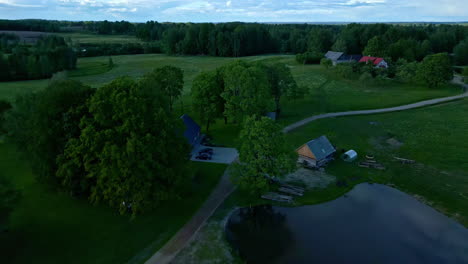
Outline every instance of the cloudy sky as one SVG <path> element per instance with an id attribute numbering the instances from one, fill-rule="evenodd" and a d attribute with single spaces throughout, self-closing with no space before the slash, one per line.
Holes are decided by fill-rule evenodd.
<path id="1" fill-rule="evenodd" d="M 381 22 L 408 21 L 468 21 L 468 0 L 0 0 L 0 19 L 15 19 L 34 18 L 68 20 L 126 20 L 136 22 L 143 22 L 149 20 L 179 22 L 215 22 L 238 21 L 261 22 Z"/>

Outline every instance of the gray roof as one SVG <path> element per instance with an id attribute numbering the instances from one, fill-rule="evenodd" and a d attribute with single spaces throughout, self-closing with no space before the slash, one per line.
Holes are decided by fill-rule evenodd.
<path id="1" fill-rule="evenodd" d="M 341 52 L 328 51 L 325 55 L 325 57 L 333 61 L 336 61 L 345 53 Z"/>
<path id="2" fill-rule="evenodd" d="M 326 136 L 322 136 L 320 137 L 315 139 L 308 142 L 307 145 L 311 151 L 315 156 L 317 161 L 319 161 L 325 158 L 326 158 L 335 152 L 336 152 L 335 148 L 332 145 Z"/>

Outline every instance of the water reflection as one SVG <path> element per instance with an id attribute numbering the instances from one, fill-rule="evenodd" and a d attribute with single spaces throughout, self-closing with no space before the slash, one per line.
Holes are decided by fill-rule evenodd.
<path id="1" fill-rule="evenodd" d="M 384 185 L 372 184 L 360 184 L 344 197 L 324 204 L 291 208 L 265 206 L 239 209 L 229 219 L 226 230 L 228 240 L 246 263 L 292 263 L 296 264 L 317 263 L 440 263 L 468 263 L 468 229 L 404 193 Z"/>
<path id="2" fill-rule="evenodd" d="M 281 256 L 287 251 L 289 247 L 293 246 L 293 235 L 287 224 L 287 216 L 280 212 L 275 211 L 274 207 L 270 206 L 256 206 L 258 207 L 244 208 L 237 210 L 227 223 L 227 237 L 230 242 L 238 251 L 241 257 L 248 263 L 269 263 Z"/>

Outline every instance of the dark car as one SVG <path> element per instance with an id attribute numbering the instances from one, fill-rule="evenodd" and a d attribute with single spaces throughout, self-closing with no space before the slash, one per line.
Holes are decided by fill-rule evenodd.
<path id="1" fill-rule="evenodd" d="M 199 155 L 204 154 L 208 154 L 212 155 L 214 151 L 213 150 L 212 148 L 204 148 L 206 149 L 201 149 L 203 150 L 199 151 Z"/>
<path id="2" fill-rule="evenodd" d="M 196 159 L 203 160 L 210 160 L 212 159 L 210 155 L 206 154 L 200 154 L 202 155 L 198 155 L 196 158 Z"/>

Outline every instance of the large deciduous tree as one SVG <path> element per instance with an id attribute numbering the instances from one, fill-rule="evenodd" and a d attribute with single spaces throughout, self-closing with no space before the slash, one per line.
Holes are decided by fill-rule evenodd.
<path id="1" fill-rule="evenodd" d="M 387 56 L 387 45 L 383 40 L 383 39 L 377 36 L 375 36 L 368 41 L 367 45 L 363 51 L 363 54 L 366 56 L 383 57 Z"/>
<path id="2" fill-rule="evenodd" d="M 256 194 L 263 192 L 269 189 L 270 179 L 274 177 L 281 177 L 289 173 L 294 169 L 297 158 L 296 154 L 288 149 L 285 144 L 284 136 L 279 125 L 269 118 L 252 116 L 247 118 L 244 123 L 244 126 L 240 134 L 240 138 L 241 142 L 239 152 L 240 163 L 235 165 L 233 169 L 233 180 L 241 188 Z"/>
<path id="3" fill-rule="evenodd" d="M 80 120 L 86 112 L 86 102 L 94 91 L 91 87 L 86 86 L 76 81 L 65 80 L 52 82 L 46 89 L 35 94 L 26 95 L 18 98 L 15 103 L 13 108 L 7 116 L 6 127 L 12 142 L 16 143 L 18 148 L 28 159 L 31 162 L 32 168 L 39 180 L 45 182 L 52 184 L 59 184 L 55 175 L 57 167 L 56 158 L 59 154 L 63 153 L 66 143 L 72 138 L 78 137 L 80 132 L 79 127 Z"/>
<path id="4" fill-rule="evenodd" d="M 223 71 L 224 73 L 224 81 L 225 89 L 221 96 L 226 100 L 224 115 L 230 119 L 240 122 L 244 117 L 256 114 L 257 115 L 262 115 L 270 111 L 273 107 L 273 100 L 265 71 L 260 67 L 240 61 L 229 64 Z"/>
<path id="5" fill-rule="evenodd" d="M 455 62 L 459 65 L 468 65 L 468 37 L 467 39 L 461 42 L 454 48 Z"/>
<path id="6" fill-rule="evenodd" d="M 264 69 L 267 74 L 268 81 L 270 88 L 271 95 L 273 96 L 275 104 L 275 112 L 279 115 L 281 111 L 281 107 L 280 103 L 283 96 L 290 98 L 296 98 L 301 96 L 299 87 L 293 77 L 290 69 L 287 65 L 279 63 L 275 64 L 269 65 L 264 66 Z"/>
<path id="7" fill-rule="evenodd" d="M 201 121 L 206 124 L 206 131 L 208 131 L 210 124 L 217 118 L 222 116 L 224 109 L 225 100 L 221 96 L 224 87 L 222 79 L 220 75 L 217 71 L 212 72 L 204 72 L 197 76 L 194 80 L 192 86 L 192 105 L 193 109 L 198 115 Z"/>
<path id="8" fill-rule="evenodd" d="M 420 63 L 418 71 L 419 78 L 425 82 L 429 87 L 433 88 L 437 87 L 453 78 L 452 64 L 449 57 L 447 53 L 438 53 L 440 54 L 429 55 Z"/>
<path id="9" fill-rule="evenodd" d="M 156 89 L 160 89 L 168 99 L 170 109 L 172 110 L 175 102 L 181 95 L 183 90 L 184 83 L 183 76 L 183 70 L 179 68 L 171 66 L 163 66 L 165 67 L 158 68 L 151 72 L 145 75 L 143 79 L 148 85 L 152 85 Z"/>
<path id="10" fill-rule="evenodd" d="M 181 189 L 190 174 L 186 172 L 189 154 L 189 148 L 181 134 L 180 119 L 173 118 L 162 89 L 154 89 L 154 85 L 144 81 L 138 83 L 127 77 L 115 80 L 97 90 L 88 103 L 90 116 L 82 119 L 81 126 L 81 132 L 80 136 L 69 141 L 63 154 L 58 158 L 60 165 L 57 175 L 64 179 L 65 184 L 77 182 L 84 186 L 91 186 L 89 199 L 94 203 L 105 202 L 112 207 L 119 208 L 121 213 L 131 210 L 134 214 L 147 211 L 156 207 L 159 202 L 179 197 Z"/>

